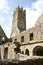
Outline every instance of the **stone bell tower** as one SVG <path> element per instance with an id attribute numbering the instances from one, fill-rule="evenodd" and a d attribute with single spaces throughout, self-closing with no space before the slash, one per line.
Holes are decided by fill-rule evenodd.
<path id="1" fill-rule="evenodd" d="M 18 8 L 16 8 L 13 14 L 13 15 L 12 28 L 11 37 L 13 37 L 23 31 L 26 30 L 26 11 L 22 9 L 24 8 L 20 8 L 18 5 Z"/>

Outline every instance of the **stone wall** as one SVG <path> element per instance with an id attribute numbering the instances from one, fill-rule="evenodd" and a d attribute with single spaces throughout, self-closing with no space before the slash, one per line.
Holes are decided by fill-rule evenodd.
<path id="1" fill-rule="evenodd" d="M 8 42 L 2 45 L 0 45 L 0 54 L 1 54 L 1 59 L 16 59 L 16 58 L 19 58 L 19 59 L 21 58 L 22 59 L 21 57 L 22 55 L 20 55 L 21 54 L 25 55 L 23 57 L 29 56 L 32 57 L 34 52 L 33 51 L 35 47 L 37 48 L 37 46 L 42 48 L 41 49 L 43 49 L 43 16 L 41 16 L 41 18 L 38 19 L 38 22 L 35 25 L 35 26 L 27 30 L 25 30 L 25 31 L 21 32 L 19 34 L 17 34 L 14 36 L 15 33 L 16 33 L 16 30 L 18 32 L 17 21 L 14 24 L 13 26 L 15 26 L 16 29 L 15 29 L 15 32 L 12 33 L 13 37 L 12 37 L 12 41 L 11 42 Z M 14 42 L 17 42 L 20 43 L 20 51 L 22 52 L 19 54 L 17 52 L 15 52 L 15 50 L 14 50 L 16 48 L 16 45 L 15 44 L 18 44 Z M 5 56 L 6 58 L 4 58 L 4 54 L 6 52 L 7 54 L 5 54 Z M 21 42 L 21 37 L 23 36 L 23 38 Z M 9 48 L 7 49 L 7 52 L 5 50 L 6 48 Z M 26 55 L 26 52 L 27 52 L 28 55 Z M 43 54 L 43 51 L 41 50 Z M 14 28 L 13 31 L 14 31 Z M 15 11 L 16 12 L 16 11 Z M 14 15 L 15 15 L 15 14 Z M 16 16 L 17 17 L 17 16 Z M 12 23 L 13 24 L 13 23 Z M 27 51 L 26 51 L 27 50 Z M 25 51 L 26 51 L 26 52 Z M 28 52 L 27 52 L 28 51 Z"/>
<path id="2" fill-rule="evenodd" d="M 18 8 L 16 8 L 13 14 L 12 27 L 11 38 L 16 35 L 25 30 L 26 30 L 26 11 L 22 9 L 24 8 L 20 8 L 18 5 Z"/>

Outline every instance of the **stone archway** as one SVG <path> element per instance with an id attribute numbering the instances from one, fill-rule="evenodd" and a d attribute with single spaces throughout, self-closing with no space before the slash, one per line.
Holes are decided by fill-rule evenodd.
<path id="1" fill-rule="evenodd" d="M 8 47 L 4 48 L 4 59 L 7 59 L 8 57 Z"/>
<path id="2" fill-rule="evenodd" d="M 22 54 L 24 54 L 24 51 L 22 51 Z"/>
<path id="3" fill-rule="evenodd" d="M 33 55 L 39 56 L 43 56 L 43 47 L 41 46 L 36 46 L 33 50 Z"/>
<path id="4" fill-rule="evenodd" d="M 27 48 L 25 51 L 26 56 L 27 55 L 29 55 L 29 50 Z"/>

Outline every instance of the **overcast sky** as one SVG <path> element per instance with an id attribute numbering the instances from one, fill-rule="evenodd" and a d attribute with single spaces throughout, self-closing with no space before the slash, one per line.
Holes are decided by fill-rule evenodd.
<path id="1" fill-rule="evenodd" d="M 34 25 L 40 15 L 41 16 L 43 13 L 43 0 L 0 0 L 0 24 L 2 27 L 7 36 L 9 37 L 11 32 L 12 18 L 13 12 L 18 5 L 21 7 L 24 7 L 22 8 L 26 9 L 26 25 L 27 29 L 33 26 L 34 26 Z"/>

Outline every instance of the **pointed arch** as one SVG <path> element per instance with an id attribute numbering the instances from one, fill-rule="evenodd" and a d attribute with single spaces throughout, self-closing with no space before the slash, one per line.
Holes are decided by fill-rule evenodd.
<path id="1" fill-rule="evenodd" d="M 43 56 L 43 47 L 41 46 L 36 46 L 33 50 L 33 55 L 42 56 Z"/>
<path id="2" fill-rule="evenodd" d="M 26 56 L 27 55 L 29 55 L 29 50 L 27 48 L 25 51 Z"/>

